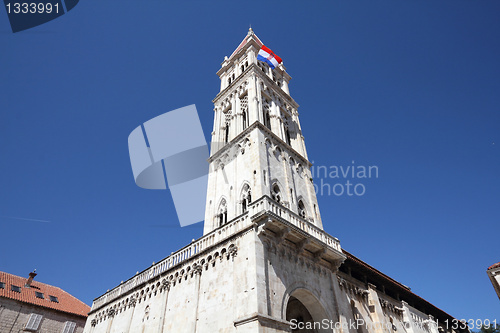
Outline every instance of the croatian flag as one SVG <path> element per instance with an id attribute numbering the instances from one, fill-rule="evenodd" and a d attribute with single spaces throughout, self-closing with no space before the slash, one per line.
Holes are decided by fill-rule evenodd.
<path id="1" fill-rule="evenodd" d="M 257 59 L 261 61 L 266 62 L 273 70 L 278 64 L 282 63 L 282 59 L 278 56 L 271 50 L 265 46 L 263 45 L 258 54 Z"/>

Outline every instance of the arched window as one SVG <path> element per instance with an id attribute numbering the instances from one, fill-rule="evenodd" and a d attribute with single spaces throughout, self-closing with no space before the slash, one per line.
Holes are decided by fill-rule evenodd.
<path id="1" fill-rule="evenodd" d="M 299 200 L 298 205 L 298 213 L 300 217 L 305 218 L 306 218 L 307 214 L 306 215 L 306 210 L 304 204 L 302 200 Z"/>
<path id="2" fill-rule="evenodd" d="M 240 106 L 242 114 L 243 131 L 248 125 L 248 112 L 247 114 L 248 108 L 248 95 L 246 95 L 240 98 Z"/>
<path id="3" fill-rule="evenodd" d="M 270 131 L 271 129 L 271 123 L 269 111 L 267 111 L 265 115 L 266 128 L 267 126 Z"/>
<path id="4" fill-rule="evenodd" d="M 242 213 L 244 213 L 247 211 L 248 207 L 250 204 L 252 199 L 251 198 L 251 190 L 249 185 L 247 184 L 245 184 L 242 191 L 241 197 Z"/>
<path id="5" fill-rule="evenodd" d="M 226 122 L 225 129 L 225 143 L 228 143 L 229 141 L 229 134 L 230 126 L 229 122 Z"/>
<path id="6" fill-rule="evenodd" d="M 220 203 L 217 215 L 217 220 L 219 228 L 221 226 L 222 226 L 227 223 L 227 206 L 226 201 L 224 198 Z"/>
<path id="7" fill-rule="evenodd" d="M 267 128 L 271 130 L 270 110 L 270 106 L 268 101 L 265 100 L 264 102 L 263 111 L 264 124 Z"/>
<path id="8" fill-rule="evenodd" d="M 288 126 L 286 127 L 285 128 L 285 136 L 287 144 L 291 146 L 291 142 L 290 133 Z"/>
<path id="9" fill-rule="evenodd" d="M 280 190 L 279 186 L 275 183 L 272 187 L 271 195 L 273 200 L 274 200 L 279 203 L 281 202 L 281 197 Z"/>

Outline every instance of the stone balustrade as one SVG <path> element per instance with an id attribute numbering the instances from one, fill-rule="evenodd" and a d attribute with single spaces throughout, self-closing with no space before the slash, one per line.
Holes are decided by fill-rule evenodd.
<path id="1" fill-rule="evenodd" d="M 325 232 L 311 223 L 302 218 L 288 209 L 272 200 L 267 196 L 265 196 L 249 205 L 249 211 L 237 217 L 221 227 L 216 229 L 167 257 L 131 278 L 93 301 L 92 311 L 108 303 L 126 293 L 137 286 L 142 284 L 159 275 L 178 266 L 187 260 L 226 239 L 238 232 L 253 225 L 252 217 L 260 213 L 269 212 L 287 221 L 296 227 L 337 251 L 341 252 L 340 243 L 338 239 L 329 235 Z"/>

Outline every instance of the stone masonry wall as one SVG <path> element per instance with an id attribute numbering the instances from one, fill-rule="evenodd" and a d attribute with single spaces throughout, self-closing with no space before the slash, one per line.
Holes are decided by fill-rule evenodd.
<path id="1" fill-rule="evenodd" d="M 39 328 L 36 332 L 43 333 L 58 333 L 62 332 L 67 321 L 75 322 L 76 326 L 75 333 L 82 333 L 85 324 L 86 318 L 79 316 L 68 314 L 37 306 L 19 302 L 14 300 L 4 298 L 0 298 L 0 333 L 11 333 L 24 332 L 24 329 L 32 313 L 43 315 Z"/>

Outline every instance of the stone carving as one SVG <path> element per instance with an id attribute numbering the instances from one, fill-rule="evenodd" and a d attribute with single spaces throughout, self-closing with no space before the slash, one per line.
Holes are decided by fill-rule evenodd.
<path id="1" fill-rule="evenodd" d="M 137 300 L 135 296 L 133 296 L 130 298 L 129 305 L 134 307 L 135 307 L 135 306 L 137 302 Z"/>
<path id="2" fill-rule="evenodd" d="M 163 279 L 161 283 L 161 288 L 164 290 L 169 290 L 170 288 L 170 281 L 166 280 L 168 279 Z"/>
<path id="3" fill-rule="evenodd" d="M 92 319 L 91 322 L 91 326 L 94 327 L 95 327 L 97 323 L 96 319 Z"/>
<path id="4" fill-rule="evenodd" d="M 334 260 L 331 265 L 331 269 L 334 273 L 338 272 L 339 269 L 343 262 L 343 260 Z"/>
<path id="5" fill-rule="evenodd" d="M 193 271 L 195 275 L 201 275 L 203 268 L 202 270 L 202 265 L 201 265 L 197 263 L 193 265 Z"/>
<path id="6" fill-rule="evenodd" d="M 341 287 L 345 287 L 347 286 L 347 282 L 342 278 L 339 276 L 337 276 L 339 285 Z"/>
<path id="7" fill-rule="evenodd" d="M 229 257 L 234 258 L 234 257 L 238 255 L 237 254 L 238 249 L 236 245 L 232 244 L 231 244 L 228 249 L 228 260 L 229 258 Z"/>
<path id="8" fill-rule="evenodd" d="M 299 254 L 304 250 L 305 246 L 311 242 L 309 238 L 306 238 L 301 241 L 297 243 L 296 244 L 296 250 Z"/>
<path id="9" fill-rule="evenodd" d="M 109 308 L 107 311 L 107 316 L 110 317 L 114 317 L 114 316 L 116 313 L 115 309 L 113 308 Z"/>
<path id="10" fill-rule="evenodd" d="M 314 262 L 317 263 L 319 263 L 320 262 L 322 257 L 326 252 L 326 248 L 323 248 L 319 250 L 313 254 L 314 258 Z"/>
<path id="11" fill-rule="evenodd" d="M 278 244 L 279 244 L 285 239 L 287 235 L 290 231 L 290 228 L 288 227 L 286 227 L 279 232 L 275 234 L 275 239 Z"/>
<path id="12" fill-rule="evenodd" d="M 398 307 L 397 308 L 395 305 L 394 310 L 397 314 L 402 315 L 404 312 L 404 308 Z"/>

